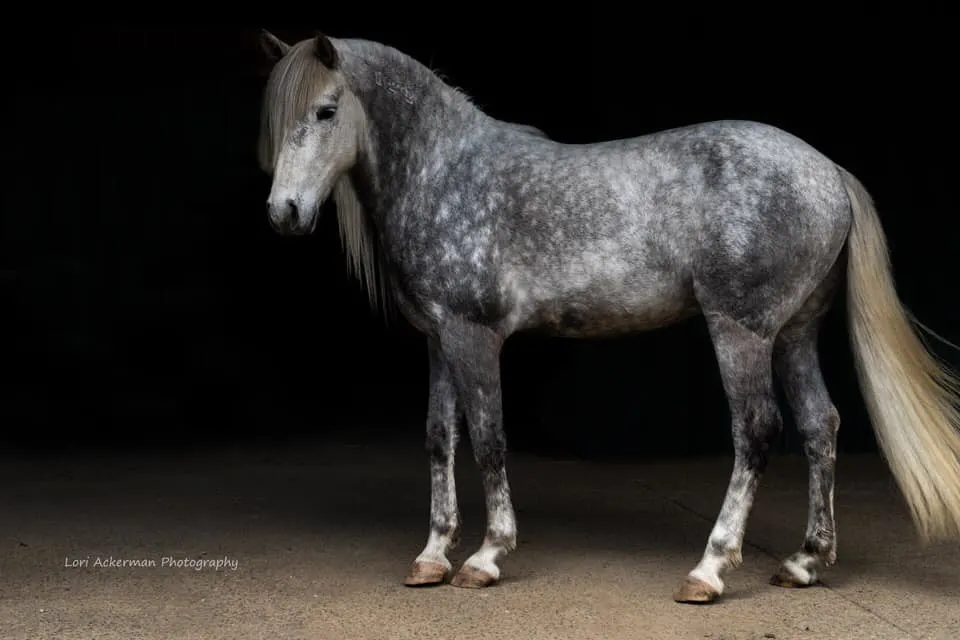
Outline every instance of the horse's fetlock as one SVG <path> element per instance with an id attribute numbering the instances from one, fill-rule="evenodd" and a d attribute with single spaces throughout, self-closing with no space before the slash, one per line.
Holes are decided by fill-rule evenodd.
<path id="1" fill-rule="evenodd" d="M 499 529 L 489 529 L 486 534 L 484 543 L 490 546 L 501 547 L 508 551 L 513 551 L 517 545 L 517 535 L 515 530 L 508 530 L 497 528 Z"/>

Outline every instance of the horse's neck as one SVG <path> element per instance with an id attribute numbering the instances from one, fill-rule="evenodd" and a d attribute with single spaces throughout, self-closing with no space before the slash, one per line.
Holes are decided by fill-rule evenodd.
<path id="1" fill-rule="evenodd" d="M 368 213 L 376 218 L 385 214 L 384 208 L 399 201 L 408 189 L 423 187 L 419 183 L 411 184 L 409 178 L 421 176 L 424 170 L 429 171 L 449 156 L 448 147 L 455 146 L 492 120 L 470 102 L 468 98 L 445 83 L 428 69 L 407 56 L 391 50 L 375 58 L 365 57 L 362 64 L 354 68 L 356 92 L 365 110 L 367 122 L 363 134 L 360 170 L 353 176 L 355 186 Z"/>

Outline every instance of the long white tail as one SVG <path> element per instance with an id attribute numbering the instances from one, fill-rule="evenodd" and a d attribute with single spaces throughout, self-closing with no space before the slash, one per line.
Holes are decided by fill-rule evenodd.
<path id="1" fill-rule="evenodd" d="M 849 253 L 848 270 L 849 325 L 857 370 L 863 394 L 879 445 L 905 498 L 921 536 L 925 539 L 960 537 L 960 379 L 930 353 L 920 338 L 914 321 L 897 296 L 885 237 L 871 197 L 858 179 L 840 168 L 852 208 L 852 227 L 848 242 Z"/>

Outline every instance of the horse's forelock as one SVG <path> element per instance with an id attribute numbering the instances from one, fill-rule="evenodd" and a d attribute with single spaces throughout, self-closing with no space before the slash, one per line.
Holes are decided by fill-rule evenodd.
<path id="1" fill-rule="evenodd" d="M 271 174 L 286 130 L 302 117 L 324 85 L 328 82 L 332 72 L 321 63 L 313 53 L 313 39 L 294 44 L 287 56 L 277 62 L 267 81 L 262 106 L 259 145 L 259 161 L 263 170 Z"/>

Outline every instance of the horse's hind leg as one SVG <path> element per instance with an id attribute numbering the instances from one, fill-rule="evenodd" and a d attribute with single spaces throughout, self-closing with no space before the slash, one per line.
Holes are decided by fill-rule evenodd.
<path id="1" fill-rule="evenodd" d="M 766 468 L 768 448 L 781 430 L 782 421 L 774 392 L 772 366 L 773 336 L 761 335 L 729 317 L 718 313 L 705 313 L 715 350 L 724 387 L 730 407 L 735 458 L 733 471 L 721 510 L 712 530 L 701 561 L 688 575 L 673 597 L 677 602 L 700 603 L 712 601 L 722 594 L 724 588 L 723 573 L 741 563 L 741 549 L 747 522 L 761 475 Z"/>
<path id="2" fill-rule="evenodd" d="M 829 306 L 829 299 L 835 289 L 836 277 L 835 272 L 819 288 L 802 309 L 780 333 L 775 344 L 774 365 L 804 441 L 804 449 L 809 468 L 809 505 L 807 529 L 801 548 L 782 563 L 770 583 L 780 586 L 808 586 L 819 581 L 819 570 L 836 562 L 836 532 L 833 501 L 834 495 L 836 444 L 840 418 L 826 388 L 820 368 L 817 347 L 817 339 L 820 323 Z"/>
<path id="3" fill-rule="evenodd" d="M 454 464 L 457 441 L 460 412 L 451 368 L 436 342 L 430 339 L 428 346 L 429 358 L 429 397 L 426 434 L 426 447 L 428 452 L 431 476 L 430 530 L 426 545 L 415 561 L 405 582 L 409 587 L 442 583 L 453 567 L 445 554 L 456 546 L 459 532 L 459 514 L 455 483 Z"/>

